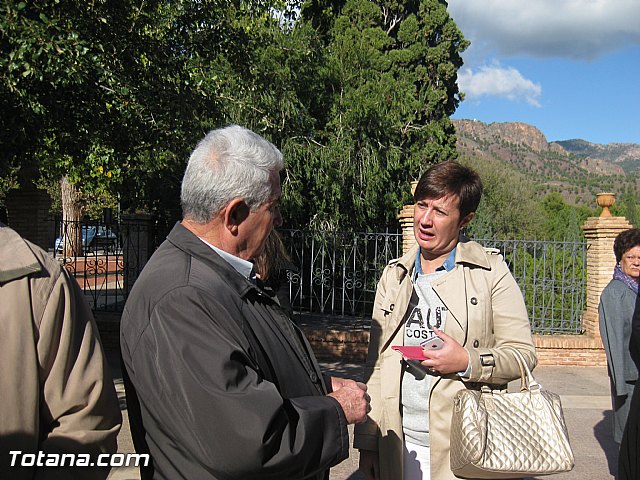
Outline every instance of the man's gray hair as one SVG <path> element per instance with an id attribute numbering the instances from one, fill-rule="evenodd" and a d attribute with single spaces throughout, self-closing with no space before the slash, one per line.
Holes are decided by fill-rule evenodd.
<path id="1" fill-rule="evenodd" d="M 227 127 L 210 131 L 198 144 L 190 156 L 183 179 L 181 189 L 181 202 L 184 218 L 199 223 L 207 223 L 218 212 L 235 198 L 242 198 L 253 211 L 269 200 L 271 193 L 270 174 L 281 171 L 284 164 L 281 152 L 271 143 L 257 134 L 241 126 L 232 125 Z"/>

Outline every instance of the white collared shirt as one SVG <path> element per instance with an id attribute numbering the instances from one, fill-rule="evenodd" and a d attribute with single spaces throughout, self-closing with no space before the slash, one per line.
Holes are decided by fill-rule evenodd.
<path id="1" fill-rule="evenodd" d="M 256 280 L 256 276 L 253 263 L 222 250 L 203 239 L 199 237 L 198 238 L 211 248 L 224 260 L 228 263 L 245 278 L 246 278 L 254 284 Z"/>

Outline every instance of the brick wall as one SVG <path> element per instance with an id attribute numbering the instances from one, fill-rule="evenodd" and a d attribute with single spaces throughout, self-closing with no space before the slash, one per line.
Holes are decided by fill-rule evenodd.
<path id="1" fill-rule="evenodd" d="M 539 365 L 606 366 L 606 357 L 600 339 L 583 336 L 568 336 L 558 335 L 550 336 L 534 335 L 534 344 L 536 348 Z M 303 325 L 303 329 L 317 357 L 326 360 L 361 362 L 365 360 L 368 347 L 369 333 L 367 329 L 335 330 L 314 327 L 308 324 Z"/>
<path id="2" fill-rule="evenodd" d="M 539 365 L 548 365 L 597 366 L 606 366 L 606 356 L 600 338 L 596 338 L 583 335 L 578 336 L 560 335 L 534 335 L 534 342 L 536 349 Z"/>
<path id="3" fill-rule="evenodd" d="M 534 341 L 540 365 L 606 366 L 606 358 L 600 340 L 583 336 L 564 336 L 560 335 L 548 336 L 534 335 Z M 364 328 L 348 329 L 331 329 L 323 326 L 319 328 L 307 322 L 302 328 L 318 358 L 323 360 L 344 361 L 362 363 L 366 358 L 369 339 L 369 330 Z M 119 321 L 120 315 L 116 313 L 96 312 L 96 316 L 103 346 L 109 351 L 119 351 Z"/>

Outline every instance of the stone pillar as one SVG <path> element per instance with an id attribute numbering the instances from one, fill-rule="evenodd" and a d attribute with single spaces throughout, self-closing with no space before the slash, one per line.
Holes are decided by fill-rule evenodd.
<path id="1" fill-rule="evenodd" d="M 409 205 L 405 205 L 398 215 L 399 222 L 402 230 L 402 238 L 403 254 L 407 252 L 416 243 L 413 228 L 413 224 L 414 204 Z M 411 183 L 411 192 L 414 193 L 418 182 L 413 180 Z"/>
<path id="2" fill-rule="evenodd" d="M 600 338 L 598 320 L 598 309 L 600 294 L 612 278 L 613 272 L 616 262 L 612 244 L 619 233 L 633 227 L 624 217 L 612 217 L 608 210 L 615 200 L 610 197 L 603 198 L 601 193 L 598 197 L 598 205 L 604 208 L 600 217 L 589 217 L 582 227 L 587 245 L 587 275 L 586 298 L 586 309 L 583 315 L 583 326 L 587 335 Z"/>
<path id="3" fill-rule="evenodd" d="M 55 232 L 55 222 L 51 220 L 51 216 L 49 212 L 51 205 L 51 199 L 46 192 L 35 187 L 30 181 L 20 189 L 8 191 L 6 199 L 7 224 L 21 235 L 47 251 L 53 249 L 55 238 L 59 232 Z"/>
<path id="4" fill-rule="evenodd" d="M 154 240 L 153 221 L 151 216 L 147 214 L 122 215 L 121 227 L 123 246 L 124 276 L 124 291 L 128 294 L 143 268 L 146 263 L 154 251 Z"/>

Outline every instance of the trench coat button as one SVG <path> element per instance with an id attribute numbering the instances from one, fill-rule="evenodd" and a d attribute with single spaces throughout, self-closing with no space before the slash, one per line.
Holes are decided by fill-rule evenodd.
<path id="1" fill-rule="evenodd" d="M 478 348 L 479 346 L 479 340 L 477 339 L 475 340 L 474 340 L 473 344 L 474 348 Z"/>
<path id="2" fill-rule="evenodd" d="M 313 372 L 310 374 L 310 378 L 313 383 L 317 382 L 318 378 L 317 374 L 314 372 Z"/>
<path id="3" fill-rule="evenodd" d="M 473 305 L 477 305 L 478 301 L 476 297 L 472 297 L 470 300 L 471 304 Z"/>
<path id="4" fill-rule="evenodd" d="M 395 305 L 395 304 L 390 304 L 389 308 L 391 312 L 392 310 L 393 312 Z"/>

